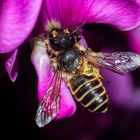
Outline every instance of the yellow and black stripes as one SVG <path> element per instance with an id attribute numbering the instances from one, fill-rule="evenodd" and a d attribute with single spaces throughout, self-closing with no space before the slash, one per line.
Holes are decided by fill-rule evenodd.
<path id="1" fill-rule="evenodd" d="M 71 87 L 71 89 L 70 87 L 72 93 L 75 97 L 78 102 L 81 102 L 82 106 L 86 108 L 91 112 L 106 112 L 107 110 L 107 106 L 108 98 L 106 94 L 106 91 L 102 84 L 101 80 L 97 78 L 94 76 L 88 76 L 82 75 L 75 78 L 74 78 L 70 81 Z"/>

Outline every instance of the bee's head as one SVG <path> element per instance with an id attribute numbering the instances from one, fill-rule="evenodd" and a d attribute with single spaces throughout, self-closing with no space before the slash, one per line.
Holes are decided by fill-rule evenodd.
<path id="1" fill-rule="evenodd" d="M 66 50 L 74 46 L 75 44 L 75 43 L 79 42 L 81 38 L 79 34 L 77 33 L 79 32 L 73 32 L 73 30 L 67 29 L 55 29 L 51 31 L 49 37 L 50 44 L 52 48 L 56 51 L 59 51 Z"/>

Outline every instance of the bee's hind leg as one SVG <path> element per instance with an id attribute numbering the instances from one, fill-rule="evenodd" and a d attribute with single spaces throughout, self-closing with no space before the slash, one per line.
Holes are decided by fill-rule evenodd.
<path id="1" fill-rule="evenodd" d="M 101 75 L 100 75 L 99 79 L 100 79 L 104 81 L 108 83 L 106 84 L 110 84 L 110 81 L 105 78 L 107 77 L 105 77 Z"/>

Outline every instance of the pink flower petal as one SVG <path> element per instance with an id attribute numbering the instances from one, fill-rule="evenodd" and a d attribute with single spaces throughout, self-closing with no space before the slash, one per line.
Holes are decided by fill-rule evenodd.
<path id="1" fill-rule="evenodd" d="M 9 52 L 17 48 L 27 37 L 31 32 L 35 24 L 38 17 L 42 2 L 42 0 L 33 0 L 35 1 L 25 0 L 21 1 L 17 0 L 2 0 L 0 4 L 0 44 L 0 53 L 7 52 Z"/>
<path id="2" fill-rule="evenodd" d="M 41 45 L 43 46 L 34 46 L 31 57 L 32 62 L 35 68 L 38 78 L 38 94 L 39 100 L 41 100 L 49 86 L 53 75 L 53 73 L 50 67 L 50 63 L 49 58 L 46 52 L 46 50 L 44 44 Z M 72 96 L 65 83 L 63 79 L 62 82 L 60 96 L 60 112 L 58 116 L 56 117 L 60 119 L 61 118 L 68 117 L 70 116 L 75 112 L 76 106 Z"/>
<path id="3" fill-rule="evenodd" d="M 84 23 L 103 23 L 110 24 L 116 26 L 121 29 L 126 30 L 133 28 L 139 25 L 140 23 L 140 7 L 134 1 L 116 0 L 77 0 L 73 1 L 65 0 L 45 0 L 43 5 L 42 12 L 42 21 L 43 27 L 46 31 L 47 30 L 48 24 L 56 22 L 61 24 L 62 27 L 69 27 L 78 26 Z"/>
<path id="4" fill-rule="evenodd" d="M 140 0 L 136 0 L 134 1 L 140 5 Z"/>
<path id="5" fill-rule="evenodd" d="M 16 79 L 18 74 L 18 60 L 17 59 L 18 55 L 17 57 L 18 49 L 15 50 L 8 53 L 1 54 L 1 58 L 4 64 L 6 70 L 12 82 L 13 80 L 13 83 Z"/>
<path id="6" fill-rule="evenodd" d="M 139 5 L 132 1 L 118 0 L 105 0 L 101 2 L 101 0 L 94 0 L 94 5 L 93 5 L 91 10 L 90 11 L 90 15 L 88 20 L 91 24 L 93 22 L 100 23 L 104 23 L 113 25 L 118 27 L 123 30 L 129 30 L 133 28 L 134 28 L 140 24 L 140 9 Z"/>
<path id="7" fill-rule="evenodd" d="M 130 44 L 130 46 L 134 52 L 136 52 L 140 54 L 140 26 L 136 28 L 128 32 L 127 31 L 128 39 L 128 40 Z"/>
<path id="8" fill-rule="evenodd" d="M 131 106 L 132 108 L 136 99 L 135 97 L 133 84 L 132 82 L 132 78 L 130 74 L 123 75 L 119 75 L 119 74 L 103 69 L 105 70 L 101 70 L 103 71 L 101 72 L 103 76 L 105 76 L 108 81 L 109 79 L 110 84 L 105 84 L 106 86 L 105 85 L 107 92 L 107 93 L 109 96 L 109 100 L 111 103 L 111 104 L 113 103 L 119 106 L 125 107 L 129 109 Z"/>

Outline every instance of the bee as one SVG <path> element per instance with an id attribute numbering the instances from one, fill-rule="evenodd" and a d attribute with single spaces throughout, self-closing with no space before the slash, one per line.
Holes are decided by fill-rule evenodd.
<path id="1" fill-rule="evenodd" d="M 116 52 L 110 53 L 96 52 L 92 51 L 89 47 L 86 48 L 82 45 L 81 40 L 82 37 L 79 31 L 74 29 L 54 29 L 49 32 L 49 35 L 43 35 L 39 37 L 34 39 L 35 45 L 45 45 L 46 49 L 46 53 L 49 55 L 52 69 L 53 69 L 54 73 L 51 83 L 40 103 L 37 110 L 36 117 L 36 122 L 39 127 L 42 127 L 50 122 L 57 116 L 59 112 L 59 108 L 60 96 L 59 96 L 61 84 L 61 79 L 64 78 L 70 91 L 77 101 L 80 102 L 83 107 L 87 109 L 91 112 L 99 112 L 104 113 L 107 111 L 108 101 L 108 96 L 102 81 L 106 79 L 100 74 L 99 67 L 103 67 L 120 74 L 125 74 L 139 67 L 140 65 L 140 55 L 130 52 Z"/>

